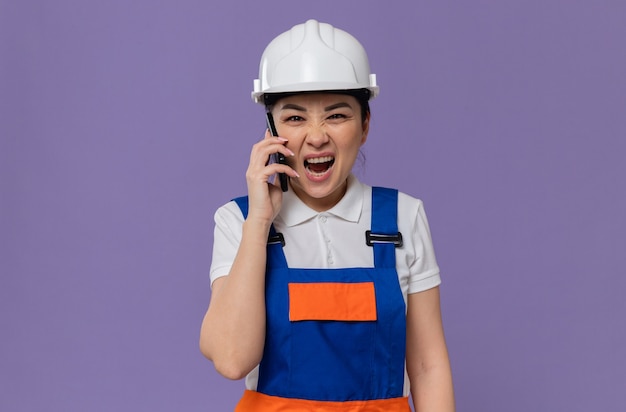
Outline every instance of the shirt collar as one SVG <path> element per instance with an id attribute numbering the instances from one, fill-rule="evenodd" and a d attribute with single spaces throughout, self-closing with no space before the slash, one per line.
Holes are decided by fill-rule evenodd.
<path id="1" fill-rule="evenodd" d="M 342 199 L 331 209 L 322 213 L 331 214 L 350 222 L 357 222 L 360 218 L 363 204 L 364 188 L 363 184 L 351 174 L 348 179 L 346 192 Z M 282 206 L 277 219 L 282 220 L 287 227 L 298 225 L 320 214 L 320 213 L 310 208 L 296 196 L 292 189 L 283 194 Z"/>

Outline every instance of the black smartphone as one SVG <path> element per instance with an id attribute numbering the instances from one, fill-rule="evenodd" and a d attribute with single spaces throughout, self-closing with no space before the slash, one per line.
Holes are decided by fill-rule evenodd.
<path id="1" fill-rule="evenodd" d="M 278 136 L 276 128 L 273 117 L 271 112 L 267 111 L 266 114 L 267 126 L 273 136 Z M 270 162 L 275 163 L 286 164 L 285 156 L 282 153 L 278 152 L 271 155 Z M 284 173 L 279 173 L 278 176 L 280 184 L 282 191 L 285 192 L 288 190 L 288 184 L 287 175 Z"/>

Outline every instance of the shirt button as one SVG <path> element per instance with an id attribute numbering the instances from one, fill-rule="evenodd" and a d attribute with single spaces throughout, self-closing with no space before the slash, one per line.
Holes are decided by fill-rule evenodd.
<path id="1" fill-rule="evenodd" d="M 326 223 L 327 219 L 327 217 L 325 216 L 321 216 L 320 219 L 322 223 Z"/>

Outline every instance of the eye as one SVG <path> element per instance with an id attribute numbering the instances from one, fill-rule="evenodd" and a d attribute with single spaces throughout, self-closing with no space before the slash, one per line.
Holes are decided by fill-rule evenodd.
<path id="1" fill-rule="evenodd" d="M 329 119 L 342 119 L 347 117 L 344 114 L 340 113 L 336 113 L 329 116 Z"/>
<path id="2" fill-rule="evenodd" d="M 329 115 L 327 118 L 328 121 L 338 122 L 342 122 L 352 118 L 352 115 L 344 112 L 337 112 Z"/>
<path id="3" fill-rule="evenodd" d="M 292 115 L 294 116 L 290 116 L 285 119 L 286 122 L 297 122 L 305 120 L 300 116 L 296 115 Z"/>

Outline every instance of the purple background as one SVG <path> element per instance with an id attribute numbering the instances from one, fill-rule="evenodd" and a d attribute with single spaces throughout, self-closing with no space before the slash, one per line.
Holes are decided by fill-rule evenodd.
<path id="1" fill-rule="evenodd" d="M 626 404 L 625 273 L 626 3 L 621 0 L 575 1 L 558 0 L 406 1 L 166 1 L 0 0 L 0 271 L 0 411 L 230 411 L 242 391 L 242 383 L 221 379 L 197 349 L 199 326 L 209 299 L 208 271 L 212 241 L 212 214 L 219 205 L 245 191 L 244 173 L 251 144 L 263 135 L 262 109 L 248 98 L 263 47 L 277 34 L 311 17 L 351 31 L 367 47 L 382 93 L 372 104 L 373 125 L 365 150 L 366 164 L 355 171 L 367 183 L 395 186 L 425 200 L 443 278 L 443 309 L 459 411 L 581 411 L 622 410 Z"/>

